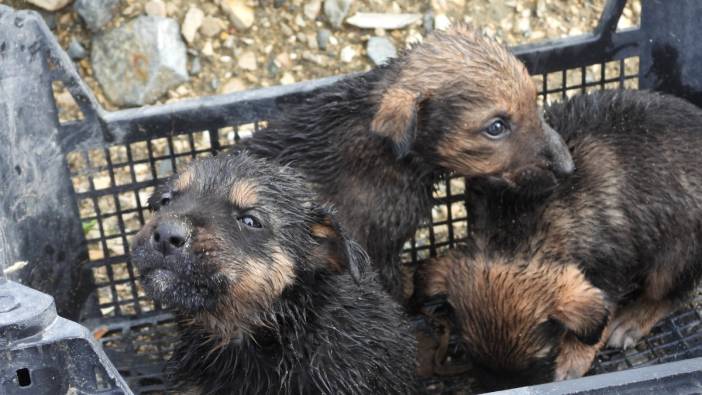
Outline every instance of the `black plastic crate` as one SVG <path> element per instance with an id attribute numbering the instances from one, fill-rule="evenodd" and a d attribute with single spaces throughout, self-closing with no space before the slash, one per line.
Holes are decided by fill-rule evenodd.
<path id="1" fill-rule="evenodd" d="M 173 316 L 143 293 L 137 271 L 128 260 L 128 242 L 150 216 L 144 202 L 156 184 L 197 157 L 212 155 L 253 134 L 280 113 L 342 77 L 335 77 L 295 84 L 109 113 L 102 110 L 37 14 L 30 12 L 16 12 L 0 5 L 0 40 L 12 36 L 12 43 L 0 42 L 0 87 L 5 86 L 6 98 L 0 89 L 0 125 L 14 125 L 13 144 L 3 144 L 0 129 L 0 173 L 7 188 L 0 191 L 0 236 L 9 247 L 7 262 L 26 260 L 30 266 L 17 271 L 13 277 L 55 296 L 60 313 L 91 328 L 107 354 L 135 393 L 161 393 L 165 391 L 162 369 L 174 343 Z M 593 34 L 514 48 L 541 87 L 541 101 L 553 101 L 587 91 L 612 88 L 653 89 L 674 93 L 702 105 L 702 49 L 697 39 L 702 36 L 702 4 L 695 0 L 642 0 L 642 20 L 638 28 L 615 31 L 626 0 L 609 0 Z M 590 374 L 598 374 L 702 356 L 702 297 L 696 298 L 689 306 L 658 325 L 652 334 L 630 351 L 605 350 L 599 354 Z M 433 215 L 406 244 L 402 257 L 409 273 L 418 261 L 444 253 L 466 238 L 468 202 L 464 194 L 465 179 L 450 176 L 438 185 Z M 51 86 L 58 80 L 69 90 L 81 110 L 82 120 L 59 124 Z M 425 382 L 428 392 L 473 392 L 471 377 L 431 379 Z M 17 198 L 32 192 L 58 196 L 48 203 L 38 202 L 36 209 L 17 217 Z M 29 185 L 27 179 L 37 169 L 48 171 L 48 184 Z M 460 361 L 461 348 L 455 340 L 450 347 L 454 358 Z M 61 273 L 60 281 L 49 281 L 45 275 Z"/>

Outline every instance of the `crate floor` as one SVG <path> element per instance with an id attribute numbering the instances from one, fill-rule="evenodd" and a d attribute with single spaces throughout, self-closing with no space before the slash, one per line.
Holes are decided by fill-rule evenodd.
<path id="1" fill-rule="evenodd" d="M 168 358 L 176 341 L 174 319 L 169 313 L 162 313 L 130 320 L 101 321 L 97 332 L 101 333 L 100 340 L 108 356 L 136 394 L 158 394 L 169 393 L 163 373 L 165 362 Z M 702 357 L 702 294 L 699 290 L 694 300 L 674 314 L 658 324 L 649 336 L 643 339 L 633 348 L 625 351 L 621 350 L 605 349 L 598 354 L 589 375 L 611 372 L 698 357 Z M 469 374 L 464 376 L 434 378 L 423 380 L 421 384 L 426 394 L 471 394 L 480 392 L 480 388 L 475 384 L 475 380 Z M 454 336 L 450 351 L 451 358 L 456 364 L 464 361 L 462 350 Z"/>

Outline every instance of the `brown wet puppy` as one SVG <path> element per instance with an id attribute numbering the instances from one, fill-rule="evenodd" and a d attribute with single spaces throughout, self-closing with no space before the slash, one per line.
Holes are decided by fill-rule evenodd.
<path id="1" fill-rule="evenodd" d="M 409 324 L 401 309 L 382 288 L 373 272 L 363 272 L 368 257 L 356 243 L 348 239 L 329 208 L 321 204 L 306 188 L 305 183 L 288 168 L 271 164 L 243 153 L 196 161 L 174 181 L 160 188 L 149 201 L 156 212 L 134 239 L 131 258 L 140 271 L 146 292 L 155 299 L 177 311 L 179 340 L 168 367 L 173 379 L 181 388 L 204 394 L 406 394 L 415 392 L 414 379 L 416 346 Z"/>
<path id="2" fill-rule="evenodd" d="M 468 348 L 481 372 L 480 378 L 492 385 L 508 386 L 579 377 L 589 369 L 598 347 L 605 343 L 612 347 L 631 347 L 661 319 L 674 310 L 694 288 L 702 271 L 702 110 L 674 97 L 645 92 L 613 91 L 580 96 L 547 109 L 546 118 L 562 134 L 570 147 L 577 170 L 547 197 L 528 199 L 487 183 L 473 182 L 470 193 L 472 231 L 477 242 L 423 267 L 420 278 L 422 291 L 427 296 L 446 295 Z"/>
<path id="3" fill-rule="evenodd" d="M 523 64 L 500 44 L 461 26 L 446 32 L 435 32 L 418 45 L 388 64 L 361 75 L 347 78 L 319 91 L 301 103 L 290 106 L 265 129 L 243 143 L 251 152 L 300 169 L 323 199 L 333 203 L 339 212 L 339 218 L 352 237 L 367 250 L 385 286 L 397 300 L 403 299 L 399 259 L 399 254 L 404 243 L 415 231 L 419 222 L 430 214 L 433 184 L 448 171 L 468 177 L 488 177 L 516 190 L 539 193 L 554 186 L 556 176 L 573 172 L 572 160 L 560 136 L 543 122 L 537 103 L 537 91 Z"/>

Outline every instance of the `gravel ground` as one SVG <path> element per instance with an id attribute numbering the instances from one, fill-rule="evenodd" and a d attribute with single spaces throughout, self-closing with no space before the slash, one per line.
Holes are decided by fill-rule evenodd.
<path id="1" fill-rule="evenodd" d="M 499 1 L 477 0 L 399 0 L 395 1 L 367 0 L 353 0 L 348 16 L 358 12 L 421 13 L 424 21 L 399 30 L 360 29 L 347 24 L 335 29 L 329 22 L 323 10 L 305 12 L 305 6 L 320 0 L 269 0 L 247 1 L 255 12 L 255 20 L 248 30 L 238 31 L 214 0 L 166 0 L 167 16 L 176 19 L 181 26 L 187 12 L 192 6 L 219 20 L 208 19 L 204 24 L 211 27 L 218 22 L 222 31 L 208 38 L 202 27 L 188 46 L 189 81 L 169 91 L 158 103 L 288 83 L 370 69 L 374 65 L 366 53 L 366 44 L 371 36 L 386 36 L 399 51 L 422 39 L 427 31 L 427 19 L 439 28 L 446 23 L 466 23 L 507 44 L 512 45 L 579 34 L 589 31 L 594 27 L 606 0 L 505 0 Z M 91 33 L 70 5 L 54 13 L 43 12 L 54 24 L 53 30 L 65 49 L 74 38 L 90 53 Z M 148 0 L 121 0 L 118 10 L 104 30 L 117 27 L 144 13 Z M 117 107 L 108 101 L 95 80 L 89 56 L 77 63 L 79 71 L 105 108 L 114 111 Z M 640 0 L 629 1 L 619 27 L 629 27 L 639 22 Z M 319 49 L 317 33 L 325 29 L 331 33 L 326 49 Z M 18 8 L 33 8 L 24 0 L 0 0 L 0 2 Z M 69 102 L 67 94 L 59 95 L 60 102 Z"/>

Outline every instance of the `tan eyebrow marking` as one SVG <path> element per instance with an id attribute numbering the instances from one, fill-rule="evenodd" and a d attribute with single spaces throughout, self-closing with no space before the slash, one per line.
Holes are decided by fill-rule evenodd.
<path id="1" fill-rule="evenodd" d="M 192 170 L 189 169 L 182 173 L 181 173 L 175 183 L 175 189 L 179 191 L 181 191 L 185 190 L 189 188 L 193 181 L 194 177 Z"/>
<path id="2" fill-rule="evenodd" d="M 250 180 L 242 180 L 234 183 L 230 189 L 229 198 L 231 203 L 240 208 L 246 208 L 256 205 L 257 199 L 256 184 Z"/>

